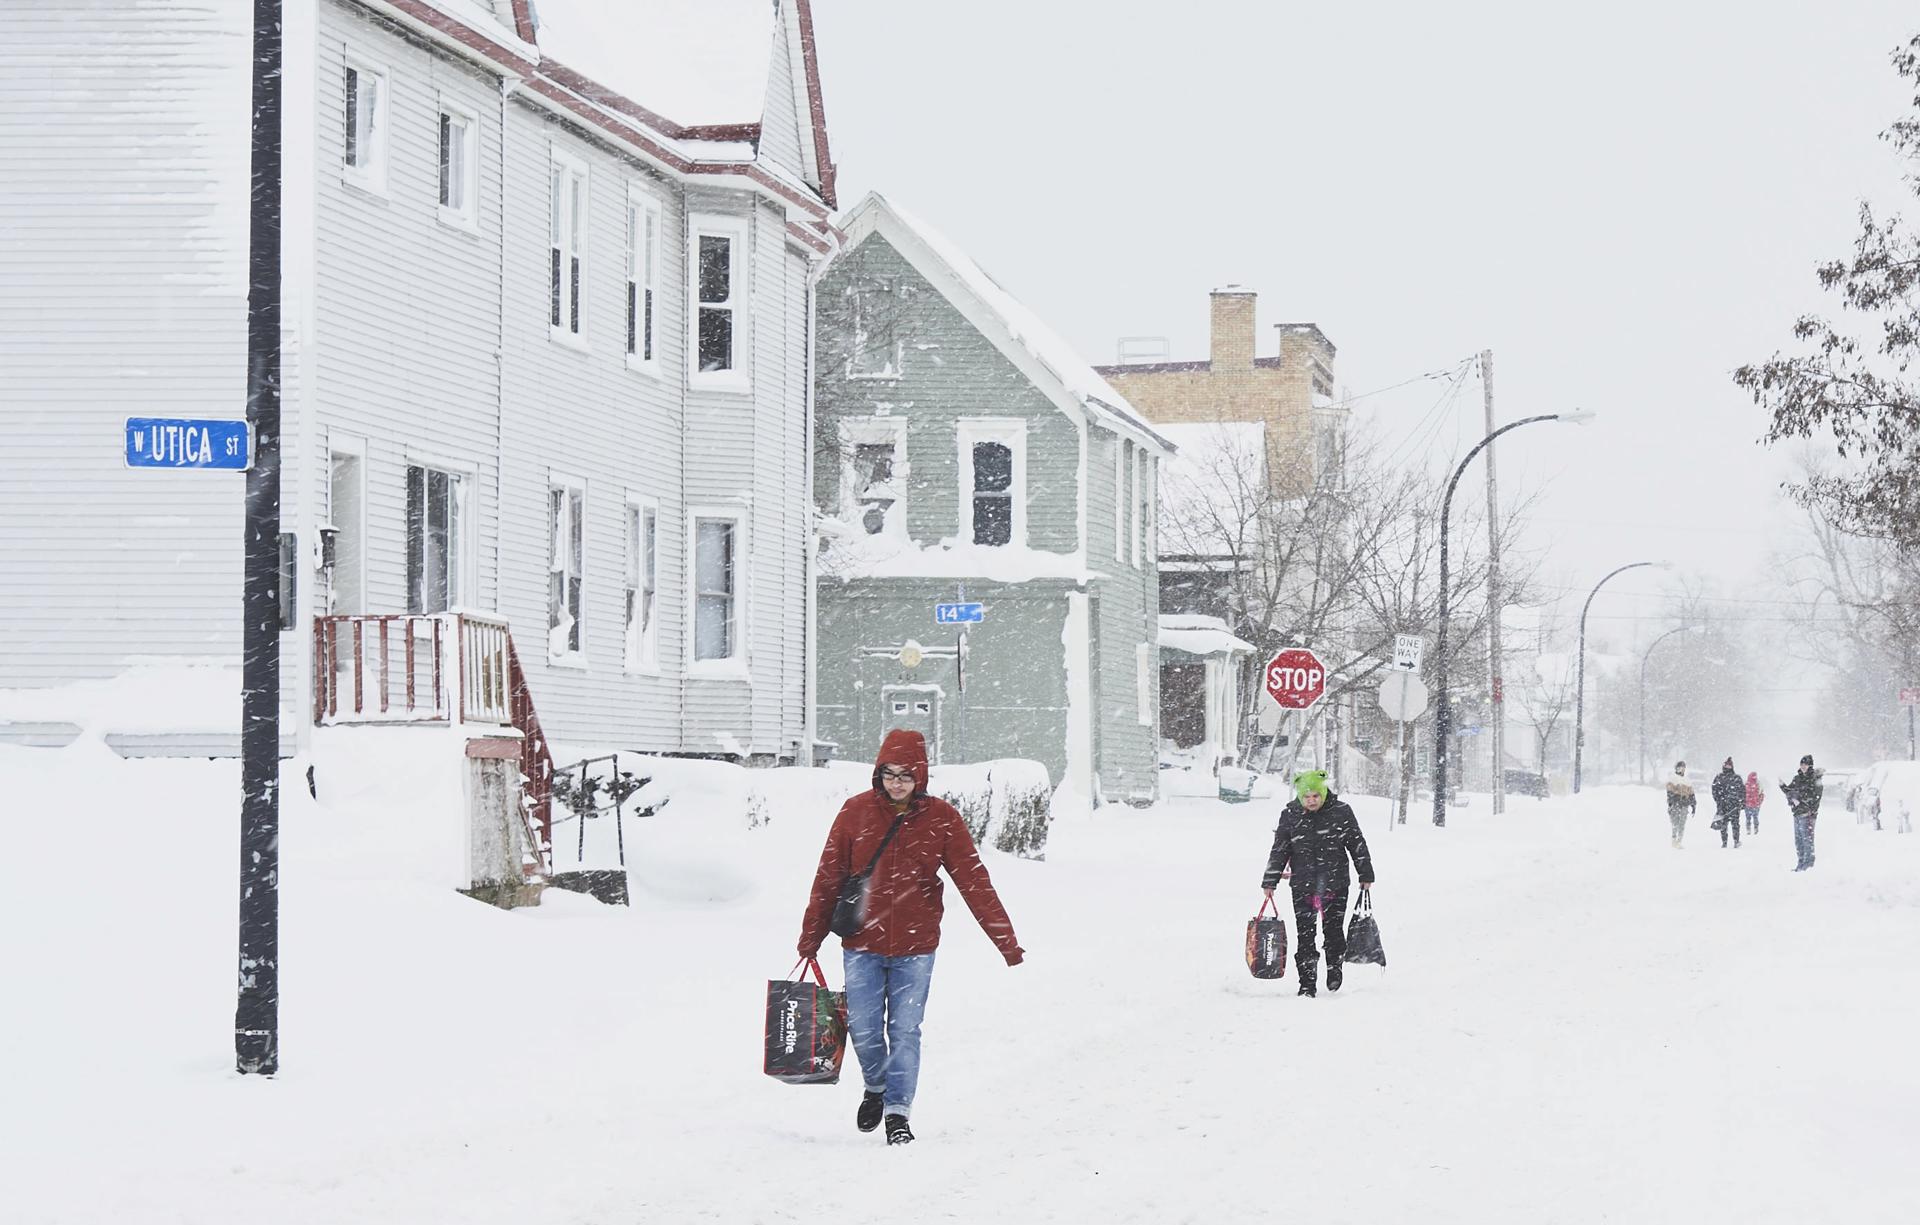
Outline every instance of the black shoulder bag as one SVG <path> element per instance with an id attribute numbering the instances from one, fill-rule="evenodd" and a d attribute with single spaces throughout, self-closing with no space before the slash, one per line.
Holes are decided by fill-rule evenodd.
<path id="1" fill-rule="evenodd" d="M 830 930 L 844 939 L 858 934 L 866 922 L 866 903 L 870 879 L 879 859 L 909 814 L 903 813 L 896 818 L 864 871 L 849 876 L 844 883 L 830 921 Z"/>

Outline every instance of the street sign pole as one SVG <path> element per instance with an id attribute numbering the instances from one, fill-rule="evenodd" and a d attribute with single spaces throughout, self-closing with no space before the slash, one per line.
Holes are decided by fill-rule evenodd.
<path id="1" fill-rule="evenodd" d="M 244 523 L 243 648 L 241 732 L 242 786 L 239 895 L 238 988 L 234 1038 L 238 1072 L 269 1075 L 278 1071 L 278 811 L 279 688 L 280 377 L 282 40 L 282 0 L 254 0 L 246 415 L 254 441 L 254 461 L 246 476 Z"/>

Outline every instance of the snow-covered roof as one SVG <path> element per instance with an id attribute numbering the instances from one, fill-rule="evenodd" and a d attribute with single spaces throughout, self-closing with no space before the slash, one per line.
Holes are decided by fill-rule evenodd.
<path id="1" fill-rule="evenodd" d="M 842 533 L 835 536 L 821 563 L 824 579 L 903 577 L 976 578 L 1005 583 L 1052 579 L 1084 584 L 1096 577 L 1077 554 L 1065 554 L 1014 545 L 988 546 L 969 543 L 949 543 L 921 546 L 895 536 Z"/>
<path id="2" fill-rule="evenodd" d="M 680 126 L 698 126 L 755 123 L 762 119 L 775 34 L 775 0 L 535 0 L 536 41 L 544 57 L 550 57 Z"/>
<path id="3" fill-rule="evenodd" d="M 1163 468 L 1159 489 L 1159 513 L 1162 553 L 1192 556 L 1245 556 L 1255 541 L 1260 511 L 1270 503 L 1265 423 L 1261 422 L 1220 422 L 1200 424 L 1170 424 L 1157 427 L 1179 450 Z"/>
<path id="4" fill-rule="evenodd" d="M 994 317 L 1016 345 L 1050 375 L 1083 412 L 1116 421 L 1169 453 L 1172 449 L 1161 427 L 1148 421 L 1057 333 L 992 277 L 973 258 L 934 227 L 872 191 L 839 221 L 849 249 L 879 228 L 910 261 L 918 254 L 899 241 L 904 237 L 919 245 L 964 292 Z M 935 270 L 921 267 L 920 272 L 939 285 Z"/>
<path id="5" fill-rule="evenodd" d="M 1254 647 L 1231 633 L 1222 618 L 1188 615 L 1164 615 L 1159 618 L 1158 643 L 1160 647 L 1199 656 L 1222 654 L 1231 655 L 1254 652 Z"/>

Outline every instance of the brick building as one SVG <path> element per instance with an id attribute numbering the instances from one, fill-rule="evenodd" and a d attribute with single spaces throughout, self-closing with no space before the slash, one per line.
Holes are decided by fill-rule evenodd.
<path id="1" fill-rule="evenodd" d="M 1338 472 L 1347 413 L 1334 402 L 1335 347 L 1315 323 L 1278 323 L 1277 355 L 1257 357 L 1256 293 L 1238 285 L 1228 285 L 1210 294 L 1210 359 L 1119 364 L 1095 368 L 1140 412 L 1156 423 L 1264 422 L 1275 494 L 1297 495 L 1318 475 Z M 1311 467 L 1301 463 L 1310 454 Z"/>

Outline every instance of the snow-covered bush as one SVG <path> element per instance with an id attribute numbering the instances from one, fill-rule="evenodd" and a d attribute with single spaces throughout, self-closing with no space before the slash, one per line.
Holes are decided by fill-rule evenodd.
<path id="1" fill-rule="evenodd" d="M 1042 859 L 1051 817 L 1051 785 L 1044 764 L 1026 759 L 1002 759 L 994 761 L 935 767 L 930 773 L 930 791 L 954 805 L 964 819 L 977 846 L 988 847 L 1029 859 Z"/>

